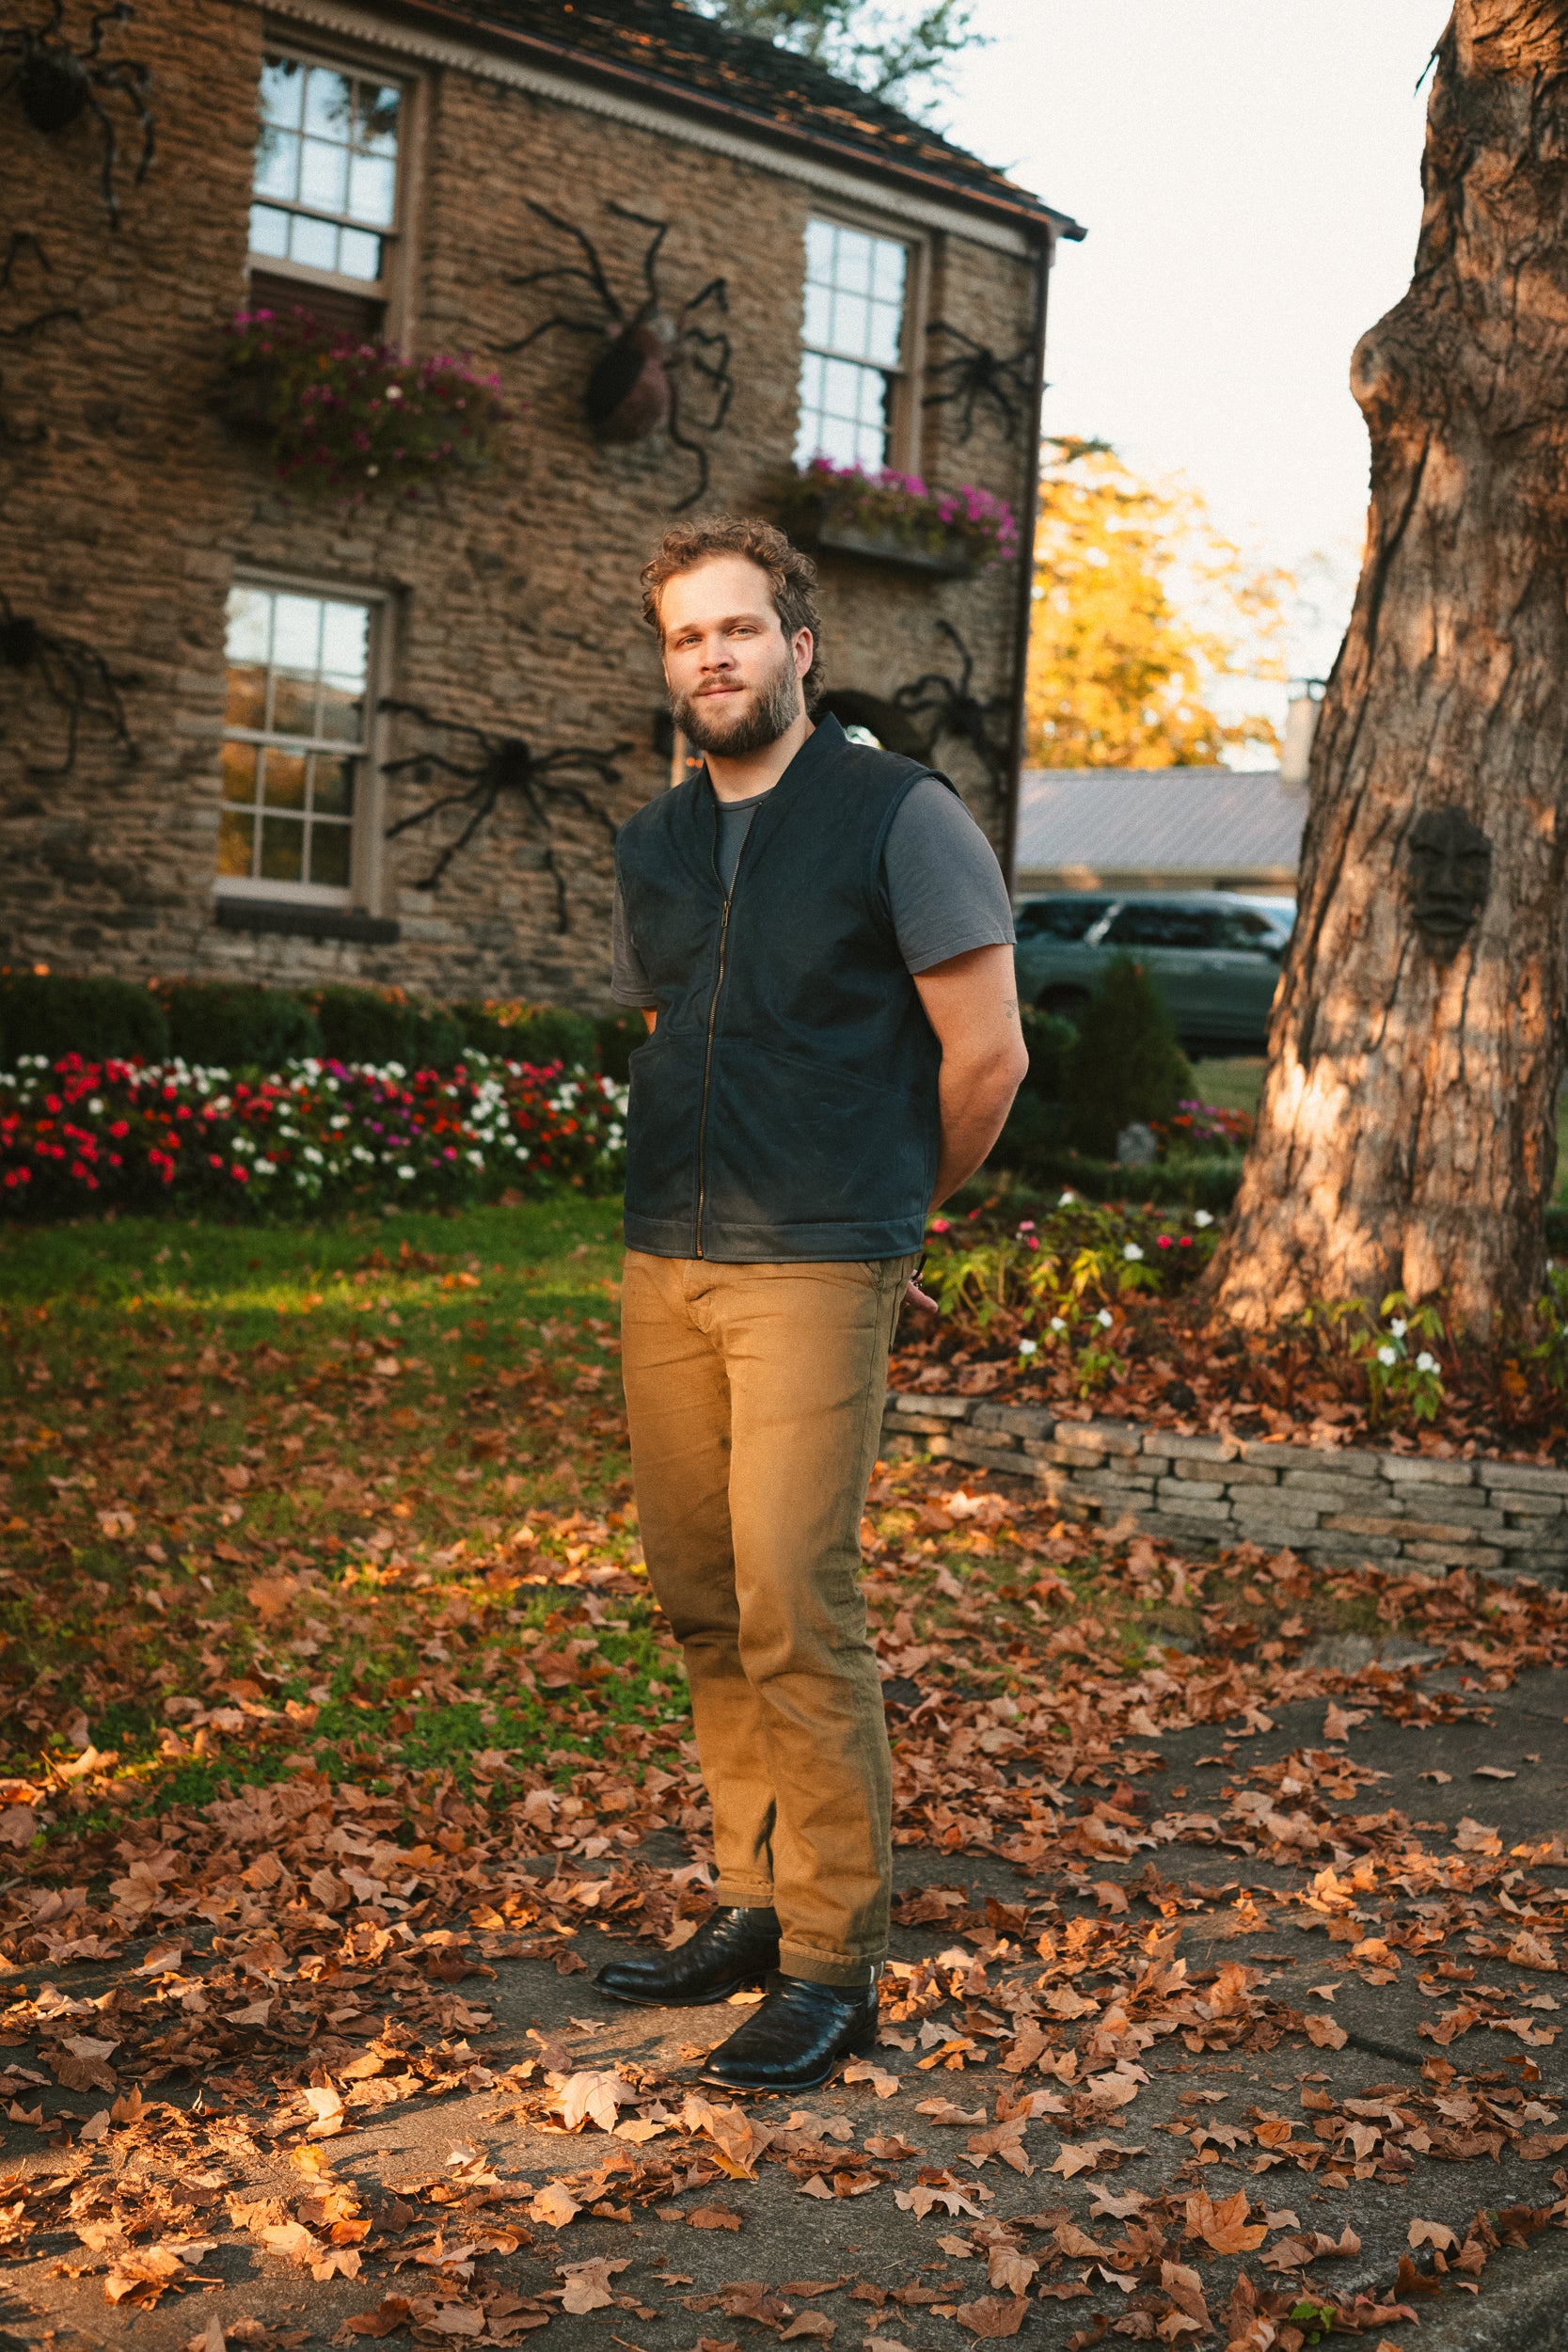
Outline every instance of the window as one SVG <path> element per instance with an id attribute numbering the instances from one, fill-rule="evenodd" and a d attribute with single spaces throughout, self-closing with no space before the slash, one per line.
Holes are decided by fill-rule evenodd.
<path id="1" fill-rule="evenodd" d="M 1218 936 L 1215 943 L 1228 949 L 1270 953 L 1277 952 L 1285 945 L 1285 934 L 1251 909 L 1222 912 L 1216 918 Z"/>
<path id="2" fill-rule="evenodd" d="M 1017 911 L 1015 927 L 1021 942 L 1031 938 L 1045 937 L 1069 942 L 1082 941 L 1089 930 L 1103 916 L 1113 902 L 1105 898 L 1075 896 L 1025 901 Z"/>
<path id="3" fill-rule="evenodd" d="M 367 708 L 373 608 L 364 601 L 243 584 L 230 594 L 228 622 L 228 676 L 218 866 L 219 887 L 269 885 L 281 892 L 348 895 L 353 878 L 353 834 L 357 771 L 367 749 Z"/>
<path id="4" fill-rule="evenodd" d="M 1126 945 L 1197 949 L 1218 945 L 1216 919 L 1203 910 L 1180 906 L 1142 904 L 1124 906 L 1110 924 L 1106 935 L 1107 944 L 1119 946 Z"/>
<path id="5" fill-rule="evenodd" d="M 261 88 L 261 129 L 256 154 L 250 223 L 251 269 L 274 296 L 280 277 L 287 294 L 299 300 L 304 290 L 293 273 L 308 273 L 315 307 L 338 326 L 337 310 L 322 299 L 321 278 L 337 279 L 352 309 L 371 315 L 354 323 L 376 327 L 390 286 L 391 258 L 399 224 L 399 153 L 404 106 L 402 87 L 372 74 L 270 52 L 264 59 Z"/>
<path id="6" fill-rule="evenodd" d="M 909 247 L 901 242 L 816 217 L 807 223 L 805 307 L 796 460 L 803 464 L 819 455 L 840 466 L 862 466 L 873 472 L 889 463 L 895 395 L 902 371 Z"/>

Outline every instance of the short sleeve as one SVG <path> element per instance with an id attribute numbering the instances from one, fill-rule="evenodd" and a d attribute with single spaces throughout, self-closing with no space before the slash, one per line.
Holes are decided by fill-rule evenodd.
<path id="1" fill-rule="evenodd" d="M 629 1008 L 643 1009 L 655 1002 L 653 992 L 637 952 L 626 918 L 621 889 L 617 880 L 613 900 L 612 922 L 612 980 L 611 994 L 614 1002 Z"/>
<path id="2" fill-rule="evenodd" d="M 918 780 L 902 802 L 889 832 L 884 857 L 889 903 L 902 958 L 911 973 L 915 975 L 976 947 L 1015 943 L 1010 899 L 1000 865 L 986 836 L 957 794 L 933 776 Z"/>

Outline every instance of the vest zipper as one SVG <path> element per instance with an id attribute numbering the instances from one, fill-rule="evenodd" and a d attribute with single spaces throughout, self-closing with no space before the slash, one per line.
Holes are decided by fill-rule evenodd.
<path id="1" fill-rule="evenodd" d="M 715 985 L 707 1022 L 699 1133 L 697 1209 L 694 1255 L 698 1260 L 704 1259 L 703 1233 L 706 1190 L 706 1143 L 711 1070 L 718 1007 L 725 975 L 727 957 L 727 933 L 735 890 L 751 833 L 749 826 L 736 859 L 736 870 L 723 901 Z"/>

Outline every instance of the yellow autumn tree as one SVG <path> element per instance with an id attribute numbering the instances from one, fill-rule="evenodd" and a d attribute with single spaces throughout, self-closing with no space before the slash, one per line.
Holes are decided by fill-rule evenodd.
<path id="1" fill-rule="evenodd" d="M 1277 752 L 1277 730 L 1262 711 L 1236 710 L 1224 680 L 1283 679 L 1284 600 L 1295 584 L 1284 571 L 1254 564 L 1214 526 L 1199 493 L 1182 482 L 1157 485 L 1137 478 L 1106 443 L 1060 436 L 1045 443 L 1035 562 L 1035 598 L 1028 686 L 1028 765 L 1050 767 L 1156 767 L 1220 764 L 1228 749 L 1243 747 Z"/>

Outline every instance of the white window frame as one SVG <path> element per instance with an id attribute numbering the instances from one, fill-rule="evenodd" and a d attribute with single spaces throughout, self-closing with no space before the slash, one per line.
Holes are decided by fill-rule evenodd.
<path id="1" fill-rule="evenodd" d="M 324 49 L 288 25 L 272 23 L 265 26 L 261 44 L 263 56 L 281 53 L 296 63 L 398 87 L 402 95 L 393 220 L 388 228 L 374 231 L 383 238 L 383 275 L 376 282 L 317 269 L 284 257 L 262 254 L 248 247 L 249 206 L 271 200 L 251 189 L 247 199 L 247 271 L 297 282 L 304 291 L 315 286 L 384 305 L 385 338 L 396 342 L 413 311 L 413 268 L 418 191 L 424 151 L 427 92 L 425 77 L 400 58 L 394 62 L 370 47 L 349 42 Z M 309 208 L 277 200 L 277 209 L 309 212 Z M 257 144 L 262 128 L 258 81 Z M 345 216 L 316 215 L 350 225 Z"/>
<path id="2" fill-rule="evenodd" d="M 892 379 L 893 391 L 885 467 L 900 472 L 918 473 L 921 468 L 922 422 L 922 358 L 929 296 L 931 241 L 927 234 L 886 215 L 830 201 L 810 204 L 801 229 L 801 283 L 802 310 L 799 347 L 801 355 L 819 349 L 805 338 L 804 299 L 806 281 L 804 226 L 816 219 L 905 246 L 907 257 L 901 342 L 897 365 L 878 371 Z"/>
<path id="3" fill-rule="evenodd" d="M 310 596 L 366 607 L 370 616 L 365 697 L 366 718 L 362 750 L 357 753 L 351 824 L 350 882 L 346 887 L 214 873 L 214 898 L 379 914 L 385 886 L 384 829 L 385 789 L 381 776 L 386 733 L 379 707 L 387 691 L 394 602 L 388 591 L 356 582 L 283 571 L 240 568 L 233 575 L 230 587 Z M 280 739 L 263 732 L 230 728 L 225 721 L 224 741 L 268 742 Z M 230 804 L 222 799 L 220 783 L 219 811 Z"/>

